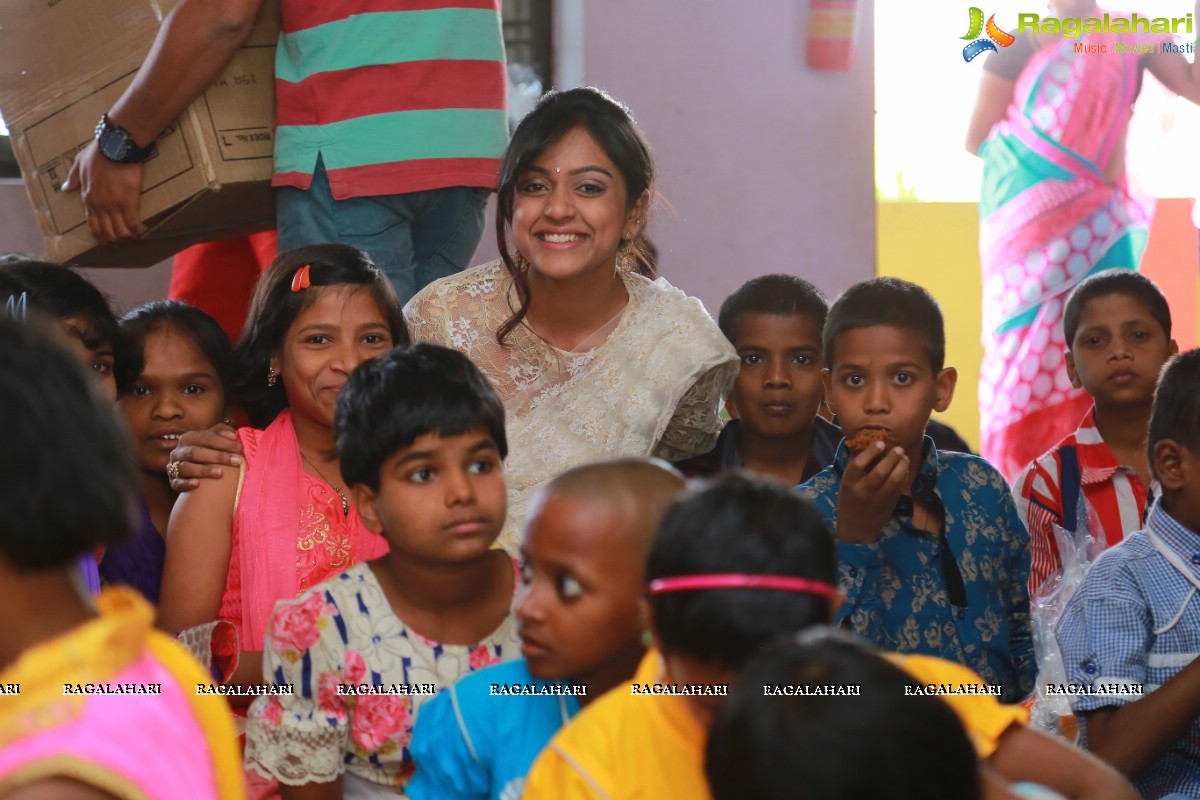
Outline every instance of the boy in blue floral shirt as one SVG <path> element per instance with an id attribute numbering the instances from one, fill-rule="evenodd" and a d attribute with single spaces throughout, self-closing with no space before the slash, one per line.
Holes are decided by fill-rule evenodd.
<path id="1" fill-rule="evenodd" d="M 971 455 L 937 450 L 924 430 L 932 411 L 944 411 L 951 402 L 957 378 L 956 369 L 944 366 L 945 338 L 941 311 L 935 299 L 918 285 L 892 278 L 879 278 L 851 286 L 831 307 L 822 339 L 828 368 L 823 373 L 826 397 L 848 438 L 839 446 L 834 463 L 798 489 L 819 507 L 837 538 L 839 586 L 847 598 L 834 620 L 886 650 L 931 655 L 965 665 L 1002 690 L 1002 700 L 1016 703 L 1032 691 L 1036 671 L 1028 596 L 1029 539 L 1003 476 L 986 461 Z M 846 445 L 868 429 L 878 439 L 854 456 Z"/>

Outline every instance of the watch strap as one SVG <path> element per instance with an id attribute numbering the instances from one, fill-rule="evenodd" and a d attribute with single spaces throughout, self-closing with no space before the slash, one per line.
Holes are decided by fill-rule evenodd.
<path id="1" fill-rule="evenodd" d="M 125 143 L 124 152 L 118 157 L 113 157 L 101 146 L 101 152 L 108 158 L 117 163 L 131 164 L 144 162 L 154 153 L 154 142 L 144 147 L 139 146 L 133 136 L 125 129 L 113 123 L 105 112 L 101 118 L 96 128 L 95 137 L 98 141 L 107 134 L 118 137 Z"/>

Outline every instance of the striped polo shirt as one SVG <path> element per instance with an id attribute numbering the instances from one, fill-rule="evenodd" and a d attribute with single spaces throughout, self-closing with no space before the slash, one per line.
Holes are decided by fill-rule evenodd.
<path id="1" fill-rule="evenodd" d="M 277 123 L 274 185 L 308 189 L 319 155 L 323 160 L 334 198 L 397 194 L 458 186 L 495 188 L 500 158 L 507 140 L 505 55 L 498 0 L 282 0 L 282 26 L 276 58 Z"/>
<path id="2" fill-rule="evenodd" d="M 1060 447 L 1071 446 L 1076 449 L 1081 488 L 1077 495 L 1085 498 L 1088 519 L 1078 519 L 1076 530 L 1088 529 L 1095 537 L 1101 549 L 1112 546 L 1143 527 L 1148 497 L 1147 489 L 1133 467 L 1121 464 L 1097 431 L 1094 406 L 1073 434 L 1028 466 L 1012 489 L 1017 508 L 1030 533 L 1031 564 L 1029 588 L 1032 597 L 1043 583 L 1061 567 L 1061 559 L 1054 534 L 1054 525 L 1063 525 Z"/>

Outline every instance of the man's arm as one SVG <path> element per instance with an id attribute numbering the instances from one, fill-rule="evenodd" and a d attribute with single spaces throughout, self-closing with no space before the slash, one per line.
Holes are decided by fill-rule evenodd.
<path id="1" fill-rule="evenodd" d="M 110 122 L 128 131 L 138 145 L 148 146 L 213 82 L 247 38 L 264 0 L 183 0 L 168 14 L 150 52 L 133 82 L 108 113 Z M 77 156 L 63 190 L 81 190 L 91 231 L 103 243 L 136 238 L 146 231 L 138 216 L 143 172 L 141 164 L 118 164 L 107 159 L 93 142 Z"/>

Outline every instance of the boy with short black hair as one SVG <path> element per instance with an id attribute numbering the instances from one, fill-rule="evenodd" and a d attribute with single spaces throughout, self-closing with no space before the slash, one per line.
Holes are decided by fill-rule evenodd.
<path id="1" fill-rule="evenodd" d="M 283 797 L 379 796 L 384 787 L 400 796 L 412 773 L 411 730 L 426 697 L 470 672 L 517 656 L 520 646 L 512 606 L 516 599 L 518 564 L 494 544 L 504 525 L 507 503 L 501 465 L 507 453 L 504 406 L 486 376 L 460 351 L 421 343 L 397 348 L 357 366 L 338 393 L 333 430 L 342 474 L 365 528 L 386 537 L 390 551 L 372 561 L 358 563 L 292 598 L 277 601 L 263 648 L 264 680 L 294 689 L 294 693 L 260 696 L 248 713 L 245 765 L 263 777 L 284 783 Z"/>
<path id="2" fill-rule="evenodd" d="M 894 278 L 878 278 L 851 286 L 831 307 L 824 331 L 824 350 L 829 367 L 823 374 L 826 397 L 847 435 L 830 466 L 799 489 L 819 506 L 837 539 L 839 586 L 847 598 L 836 618 L 882 648 L 902 653 L 924 653 L 964 664 L 992 684 L 1002 685 L 1004 701 L 1018 701 L 1031 691 L 1036 670 L 1029 615 L 1028 576 L 1028 537 L 1002 475 L 986 461 L 971 455 L 937 450 L 924 431 L 932 411 L 944 411 L 951 402 L 958 373 L 944 364 L 945 342 L 941 310 L 933 296 L 917 285 Z M 853 456 L 850 448 L 865 438 L 876 439 Z"/>
<path id="3" fill-rule="evenodd" d="M 1030 592 L 1034 595 L 1062 566 L 1054 531 L 1056 525 L 1081 536 L 1091 534 L 1102 550 L 1142 527 L 1149 500 L 1150 475 L 1144 443 L 1156 382 L 1163 363 L 1179 349 L 1171 336 L 1171 313 L 1166 299 L 1152 280 L 1128 268 L 1103 271 L 1082 281 L 1069 296 L 1064 311 L 1067 373 L 1073 386 L 1086 390 L 1095 403 L 1075 432 L 1028 466 L 1013 488 L 1017 507 L 1030 532 L 1031 551 Z"/>
<path id="4" fill-rule="evenodd" d="M 1081 719 L 1081 740 L 1087 748 L 1129 776 L 1144 797 L 1181 796 L 1200 798 L 1200 645 L 1195 634 L 1200 628 L 1200 604 L 1195 597 L 1200 584 L 1200 436 L 1200 351 L 1193 350 L 1168 360 L 1155 393 L 1149 427 L 1147 454 L 1152 472 L 1162 489 L 1161 499 L 1151 507 L 1144 527 L 1101 554 L 1066 607 L 1056 632 L 1069 685 L 1091 693 L 1072 696 L 1072 708 Z"/>
<path id="5" fill-rule="evenodd" d="M 710 452 L 675 463 L 688 477 L 708 477 L 741 467 L 797 485 L 831 464 L 841 430 L 817 414 L 824 397 L 820 374 L 823 365 L 821 339 L 829 302 L 813 284 L 793 275 L 775 274 L 754 278 L 737 289 L 724 301 L 718 316 L 718 325 L 738 353 L 741 366 L 727 405 L 732 417 Z"/>

